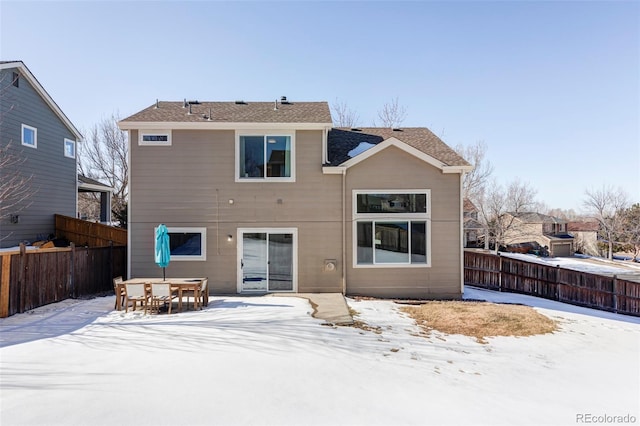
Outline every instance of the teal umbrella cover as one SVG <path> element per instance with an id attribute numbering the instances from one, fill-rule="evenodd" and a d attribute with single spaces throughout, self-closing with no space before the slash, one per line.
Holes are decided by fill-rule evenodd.
<path id="1" fill-rule="evenodd" d="M 163 268 L 163 281 L 166 277 L 165 268 L 169 265 L 170 259 L 170 249 L 168 229 L 164 224 L 160 224 L 156 229 L 155 238 L 155 262 L 159 267 Z"/>

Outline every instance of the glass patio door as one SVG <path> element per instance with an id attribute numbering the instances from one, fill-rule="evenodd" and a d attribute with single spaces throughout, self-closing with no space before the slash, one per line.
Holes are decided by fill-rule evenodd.
<path id="1" fill-rule="evenodd" d="M 293 291 L 295 287 L 295 230 L 260 230 L 240 230 L 241 247 L 239 247 L 240 265 L 239 277 L 240 281 L 239 290 L 243 292 L 248 291 Z"/>

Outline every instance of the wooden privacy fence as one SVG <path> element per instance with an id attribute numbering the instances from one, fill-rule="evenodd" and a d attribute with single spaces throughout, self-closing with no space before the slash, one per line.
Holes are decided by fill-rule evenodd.
<path id="1" fill-rule="evenodd" d="M 23 244 L 17 252 L 0 253 L 1 260 L 0 279 L 0 317 L 5 317 L 69 298 L 76 298 L 113 290 L 112 278 L 119 275 L 126 276 L 126 246 L 90 247 L 76 247 L 73 243 L 71 247 L 33 250 L 27 251 Z"/>
<path id="2" fill-rule="evenodd" d="M 492 254 L 468 251 L 464 251 L 464 276 L 465 284 L 501 291 L 507 291 L 527 294 L 576 305 L 636 316 L 640 316 L 640 282 L 634 281 L 615 275 L 610 276 L 576 271 L 553 266 L 519 260 Z"/>
<path id="3" fill-rule="evenodd" d="M 98 223 L 78 219 L 71 217 L 55 214 L 55 230 L 57 238 L 66 238 L 68 241 L 73 242 L 78 246 L 99 247 L 104 247 L 110 244 L 119 245 L 127 245 L 127 230 Z"/>

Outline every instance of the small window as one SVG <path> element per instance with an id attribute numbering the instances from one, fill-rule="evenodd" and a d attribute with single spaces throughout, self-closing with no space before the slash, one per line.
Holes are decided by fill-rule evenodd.
<path id="1" fill-rule="evenodd" d="M 357 213 L 427 213 L 427 198 L 425 193 L 400 193 L 386 194 L 362 193 L 357 195 Z"/>
<path id="2" fill-rule="evenodd" d="M 236 181 L 254 181 L 258 180 L 269 181 L 294 181 L 293 146 L 293 136 L 282 134 L 262 134 L 260 135 L 237 135 L 237 172 Z"/>
<path id="3" fill-rule="evenodd" d="M 170 245 L 171 261 L 202 261 L 206 260 L 206 228 L 195 228 L 187 227 L 183 228 L 173 227 L 168 227 Z"/>
<path id="4" fill-rule="evenodd" d="M 12 75 L 12 85 L 17 88 L 19 88 L 19 83 L 20 77 L 19 73 L 15 72 L 13 72 Z"/>
<path id="5" fill-rule="evenodd" d="M 145 132 L 140 132 L 139 141 L 139 145 L 162 146 L 171 146 L 171 130 L 163 131 Z"/>
<path id="6" fill-rule="evenodd" d="M 22 145 L 28 146 L 33 148 L 37 148 L 37 129 L 28 125 L 22 124 Z"/>
<path id="7" fill-rule="evenodd" d="M 68 139 L 64 139 L 64 156 L 70 158 L 76 158 L 76 142 L 72 140 Z"/>

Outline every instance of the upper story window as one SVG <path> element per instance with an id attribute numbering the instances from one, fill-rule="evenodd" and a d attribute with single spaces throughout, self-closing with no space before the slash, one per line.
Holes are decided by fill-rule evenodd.
<path id="1" fill-rule="evenodd" d="M 37 148 L 37 128 L 22 124 L 22 128 L 21 135 L 22 145 L 28 146 L 33 148 Z"/>
<path id="2" fill-rule="evenodd" d="M 277 133 L 265 134 L 247 134 L 237 133 L 236 140 L 236 148 L 237 168 L 236 181 L 295 181 L 294 164 L 294 138 L 292 134 Z"/>
<path id="3" fill-rule="evenodd" d="M 169 240 L 170 244 L 170 261 L 206 261 L 206 228 L 192 227 L 168 227 Z"/>
<path id="4" fill-rule="evenodd" d="M 64 138 L 64 153 L 65 157 L 72 158 L 76 158 L 76 142 L 72 140 Z"/>
<path id="5" fill-rule="evenodd" d="M 19 88 L 20 78 L 20 77 L 19 73 L 15 72 L 13 72 L 12 75 L 12 85 L 17 88 Z"/>
<path id="6" fill-rule="evenodd" d="M 157 130 L 159 131 L 139 132 L 139 145 L 162 146 L 171 146 L 171 130 Z"/>
<path id="7" fill-rule="evenodd" d="M 429 202 L 430 190 L 361 191 L 357 190 L 354 194 L 354 267 L 425 267 L 430 266 L 430 211 Z"/>
<path id="8" fill-rule="evenodd" d="M 371 213 L 381 214 L 388 213 L 427 213 L 427 196 L 426 192 L 418 193 L 366 193 L 356 193 L 356 213 L 360 214 Z"/>

